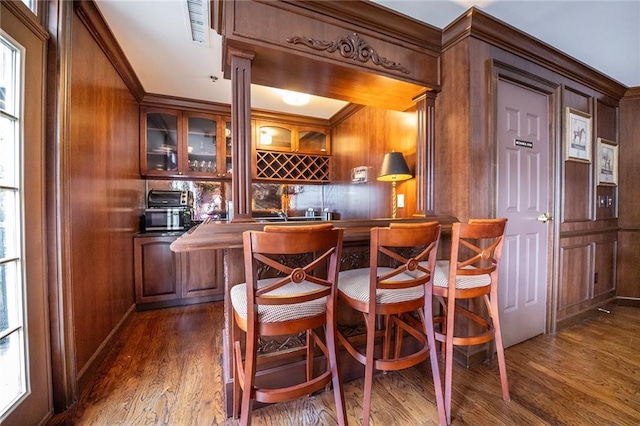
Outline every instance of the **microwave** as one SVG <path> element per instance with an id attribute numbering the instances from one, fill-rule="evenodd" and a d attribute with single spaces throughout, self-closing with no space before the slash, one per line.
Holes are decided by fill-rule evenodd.
<path id="1" fill-rule="evenodd" d="M 149 208 L 145 210 L 144 219 L 144 231 L 185 231 L 191 228 L 192 224 L 192 213 L 190 208 Z"/>

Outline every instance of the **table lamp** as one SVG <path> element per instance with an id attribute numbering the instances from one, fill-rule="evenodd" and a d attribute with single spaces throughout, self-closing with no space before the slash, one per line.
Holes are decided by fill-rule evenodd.
<path id="1" fill-rule="evenodd" d="M 401 152 L 391 151 L 384 156 L 381 168 L 377 180 L 380 181 L 392 182 L 392 218 L 396 218 L 397 210 L 396 182 L 410 179 L 413 177 L 405 159 Z"/>

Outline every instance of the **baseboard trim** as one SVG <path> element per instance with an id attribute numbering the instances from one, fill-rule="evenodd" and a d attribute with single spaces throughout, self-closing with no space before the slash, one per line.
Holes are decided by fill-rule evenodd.
<path id="1" fill-rule="evenodd" d="M 626 297 L 617 297 L 616 300 L 617 305 L 622 306 L 640 307 L 640 298 Z"/>

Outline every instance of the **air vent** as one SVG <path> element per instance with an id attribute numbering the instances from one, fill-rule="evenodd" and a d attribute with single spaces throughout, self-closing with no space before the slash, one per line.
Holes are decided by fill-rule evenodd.
<path id="1" fill-rule="evenodd" d="M 190 39 L 195 43 L 207 46 L 209 45 L 209 17 L 208 0 L 184 0 L 184 4 L 187 15 L 188 28 Z"/>

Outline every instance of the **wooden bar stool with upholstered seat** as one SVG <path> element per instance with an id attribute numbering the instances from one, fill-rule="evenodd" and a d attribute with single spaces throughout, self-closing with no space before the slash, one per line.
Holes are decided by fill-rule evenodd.
<path id="1" fill-rule="evenodd" d="M 436 332 L 436 339 L 444 343 L 445 363 L 445 379 L 444 398 L 446 410 L 447 422 L 451 422 L 451 408 L 453 357 L 453 347 L 459 345 L 466 346 L 483 344 L 495 340 L 499 366 L 503 398 L 506 402 L 510 399 L 503 346 L 498 313 L 498 273 L 507 219 L 473 219 L 466 223 L 453 223 L 452 231 L 450 261 L 437 261 L 433 282 L 433 293 L 444 308 L 445 316 L 435 321 L 442 322 L 442 332 Z M 455 320 L 456 313 L 465 317 L 473 324 L 480 325 L 482 332 L 478 334 L 462 336 L 454 336 Z M 456 299 L 472 299 L 483 298 L 487 311 L 487 315 L 472 311 L 456 304 Z"/>
<path id="2" fill-rule="evenodd" d="M 338 286 L 340 300 L 364 315 L 366 326 L 366 345 L 364 354 L 348 337 L 338 334 L 340 341 L 354 358 L 365 366 L 363 414 L 363 425 L 369 424 L 370 417 L 373 369 L 385 371 L 399 370 L 415 366 L 430 357 L 439 420 L 441 424 L 445 423 L 444 405 L 435 344 L 432 308 L 431 273 L 435 264 L 441 226 L 436 222 L 403 224 L 392 223 L 389 227 L 372 228 L 370 234 L 370 267 L 350 270 L 340 272 Z M 374 355 L 376 336 L 382 336 L 382 356 Z M 376 316 L 382 316 L 384 327 L 380 331 L 376 331 Z M 403 345 L 403 338 L 405 334 L 413 339 L 406 339 L 407 345 Z M 392 338 L 396 339 L 392 349 Z"/>
<path id="3" fill-rule="evenodd" d="M 318 391 L 332 383 L 336 410 L 336 422 L 341 425 L 346 423 L 346 413 L 337 356 L 335 307 L 337 298 L 336 287 L 344 231 L 329 224 L 305 226 L 266 226 L 263 231 L 246 231 L 243 235 L 246 283 L 233 286 L 230 292 L 234 315 L 234 417 L 237 417 L 241 392 L 242 396 L 240 424 L 250 424 L 253 400 L 268 403 L 280 402 L 297 398 Z M 285 336 L 305 332 L 305 345 L 298 351 L 306 357 L 306 380 L 293 384 L 289 383 L 278 389 L 256 386 L 256 373 L 258 362 L 259 336 Z M 326 358 L 326 370 L 314 378 L 313 359 L 316 346 L 321 350 Z M 240 338 L 242 330 L 246 335 L 246 347 L 243 360 Z M 270 271 L 271 278 L 259 279 L 259 271 Z M 325 342 L 317 331 L 324 328 Z M 277 358 L 277 354 L 268 354 L 270 362 Z M 289 357 L 293 354 L 290 349 L 281 355 Z"/>

